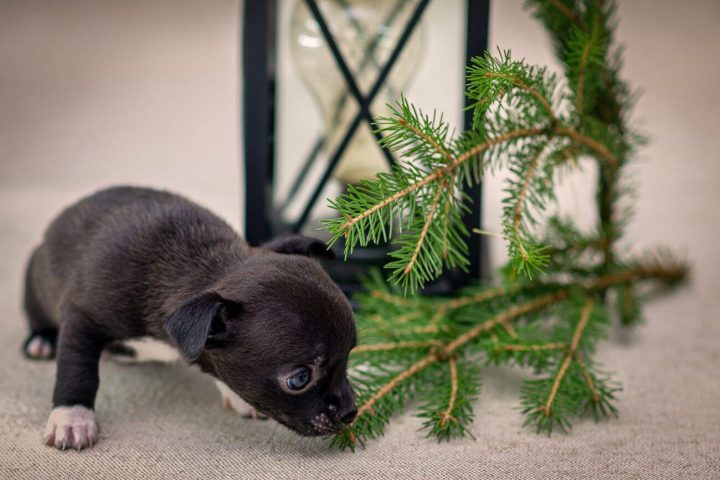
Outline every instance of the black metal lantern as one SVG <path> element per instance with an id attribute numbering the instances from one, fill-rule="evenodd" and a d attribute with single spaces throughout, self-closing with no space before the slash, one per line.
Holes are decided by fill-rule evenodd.
<path id="1" fill-rule="evenodd" d="M 275 171 L 275 116 L 278 111 L 276 107 L 276 31 L 278 14 L 276 0 L 245 0 L 242 67 L 244 111 L 243 121 L 245 168 L 245 234 L 249 243 L 257 245 L 286 232 L 299 232 L 308 225 L 311 211 L 320 199 L 323 189 L 347 152 L 348 146 L 364 121 L 372 128 L 373 113 L 370 107 L 384 85 L 426 10 L 430 0 L 419 0 L 412 5 L 412 9 L 386 59 L 377 68 L 377 74 L 366 93 L 363 93 L 333 34 L 326 18 L 315 0 L 305 0 L 305 5 L 315 21 L 345 83 L 346 93 L 343 101 L 346 105 L 353 101 L 358 105 L 355 115 L 347 122 L 330 152 L 327 164 L 297 218 L 287 220 L 281 213 L 289 203 L 296 201 L 296 193 L 307 180 L 308 172 L 315 162 L 325 140 L 324 135 L 318 138 L 295 178 L 286 198 L 276 202 L 274 189 Z M 338 260 L 326 263 L 325 268 L 347 293 L 359 288 L 359 276 L 367 272 L 369 267 L 383 265 L 387 260 L 387 245 L 359 248 L 347 262 L 342 260 L 342 245 L 336 245 Z M 435 293 L 449 293 L 486 273 L 485 246 L 481 236 L 472 236 L 469 240 L 469 271 L 449 271 L 425 290 Z M 467 0 L 466 22 L 466 65 L 471 57 L 482 55 L 487 46 L 489 13 L 489 0 Z M 465 222 L 469 229 L 480 225 L 481 211 L 481 186 L 466 188 L 466 193 L 472 200 Z M 395 164 L 393 154 L 377 145 L 388 165 Z M 468 127 L 472 124 L 471 112 L 467 109 L 464 113 L 464 127 Z M 381 138 L 379 133 L 373 132 L 377 140 Z"/>

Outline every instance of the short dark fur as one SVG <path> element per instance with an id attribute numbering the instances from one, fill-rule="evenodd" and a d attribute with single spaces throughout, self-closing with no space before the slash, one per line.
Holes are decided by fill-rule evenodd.
<path id="1" fill-rule="evenodd" d="M 354 394 L 346 376 L 348 353 L 354 345 L 356 335 L 352 311 L 346 298 L 313 257 L 329 255 L 322 242 L 298 235 L 277 239 L 262 247 L 250 247 L 227 224 L 207 210 L 177 195 L 143 188 L 117 187 L 97 192 L 65 210 L 48 228 L 43 243 L 35 250 L 27 267 L 25 302 L 32 335 L 52 340 L 57 333 L 57 375 L 53 399 L 54 405 L 83 405 L 92 409 L 99 383 L 98 363 L 102 350 L 119 340 L 151 336 L 175 345 L 187 360 L 223 382 L 254 407 L 306 436 L 324 433 L 311 424 L 314 417 L 325 412 L 337 431 L 355 415 Z M 282 388 L 277 378 L 297 366 L 313 364 L 317 370 L 317 383 L 302 394 L 291 394 Z"/>

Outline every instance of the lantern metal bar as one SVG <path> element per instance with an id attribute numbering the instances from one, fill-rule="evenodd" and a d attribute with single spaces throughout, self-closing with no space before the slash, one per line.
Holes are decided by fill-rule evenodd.
<path id="1" fill-rule="evenodd" d="M 406 25 L 405 29 L 367 96 L 363 97 L 359 90 L 351 91 L 361 105 L 361 109 L 356 115 L 346 131 L 345 135 L 331 157 L 328 165 L 301 215 L 292 228 L 293 232 L 298 232 L 306 222 L 321 193 L 363 118 L 368 119 L 369 111 L 368 107 L 380 91 L 391 70 L 422 16 L 430 0 L 421 0 Z M 321 28 L 330 32 L 314 0 L 306 0 L 309 7 L 313 5 L 318 15 L 316 19 Z M 336 61 L 342 60 L 342 56 L 335 44 L 336 56 Z M 352 76 L 348 69 L 346 75 Z M 373 121 L 370 116 L 369 122 Z"/>
<path id="2" fill-rule="evenodd" d="M 272 195 L 274 171 L 274 146 L 275 138 L 274 123 L 275 101 L 275 65 L 276 45 L 275 38 L 276 16 L 276 0 L 246 0 L 244 10 L 242 71 L 243 79 L 243 122 L 245 169 L 246 179 L 253 179 L 245 182 L 245 236 L 250 244 L 258 244 L 268 240 L 272 235 Z"/>
<path id="3" fill-rule="evenodd" d="M 470 65 L 471 59 L 478 56 L 482 56 L 487 49 L 489 34 L 489 14 L 490 0 L 468 0 L 466 15 L 466 68 Z M 480 235 L 472 235 L 468 238 L 469 256 L 470 262 L 468 266 L 468 271 L 458 280 L 452 281 L 455 288 L 467 283 L 467 277 L 475 279 L 487 278 L 488 273 L 487 269 L 488 261 L 486 236 Z M 468 205 L 468 209 L 463 218 L 464 224 L 469 232 L 482 225 L 482 185 L 478 183 L 473 186 L 464 188 L 464 192 L 471 200 Z M 471 108 L 471 101 L 466 95 L 464 105 L 465 105 L 463 123 L 465 131 L 473 127 L 473 112 Z"/>

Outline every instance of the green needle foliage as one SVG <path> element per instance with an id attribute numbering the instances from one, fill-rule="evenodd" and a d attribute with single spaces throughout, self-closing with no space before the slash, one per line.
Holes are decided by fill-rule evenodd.
<path id="1" fill-rule="evenodd" d="M 467 70 L 467 96 L 472 100 L 473 126 L 456 137 L 442 115 L 423 113 L 402 96 L 389 117 L 376 120 L 384 144 L 402 157 L 401 165 L 349 189 L 330 203 L 340 216 L 325 223 L 334 243 L 343 239 L 347 257 L 356 247 L 390 241 L 389 282 L 377 271 L 366 280 L 365 290 L 356 297 L 360 307 L 357 317 L 361 343 L 351 354 L 351 376 L 358 394 L 359 413 L 352 425 L 331 440 L 335 446 L 353 449 L 382 434 L 389 421 L 412 400 L 419 400 L 418 414 L 428 435 L 441 441 L 467 435 L 473 419 L 472 403 L 480 391 L 480 372 L 482 365 L 510 365 L 531 369 L 537 377 L 524 383 L 520 393 L 520 409 L 526 416 L 525 423 L 544 433 L 570 429 L 572 418 L 588 416 L 597 420 L 616 415 L 615 396 L 620 389 L 593 361 L 594 350 L 614 318 L 625 327 L 639 323 L 644 296 L 650 286 L 674 286 L 686 278 L 688 268 L 668 251 L 658 250 L 620 259 L 615 247 L 628 221 L 633 191 L 622 179 L 622 172 L 643 139 L 627 125 L 634 95 L 620 76 L 620 49 L 613 44 L 615 2 L 591 0 L 530 0 L 526 7 L 546 26 L 564 70 L 562 77 L 513 58 L 509 51 L 475 58 Z M 509 173 L 502 201 L 502 230 L 510 260 L 502 272 L 502 286 L 474 286 L 449 299 L 419 295 L 418 291 L 449 268 L 465 268 L 468 263 L 467 230 L 462 218 L 468 210 L 463 188 L 500 169 Z M 546 207 L 554 202 L 558 174 L 577 168 L 581 162 L 590 162 L 598 168 L 598 226 L 583 232 L 571 220 L 547 215 Z"/>

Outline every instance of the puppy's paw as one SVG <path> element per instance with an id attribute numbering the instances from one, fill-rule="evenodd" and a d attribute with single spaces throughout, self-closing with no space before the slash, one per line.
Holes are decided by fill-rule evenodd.
<path id="1" fill-rule="evenodd" d="M 49 416 L 43 439 L 45 444 L 59 449 L 74 448 L 79 451 L 83 448 L 92 447 L 97 440 L 98 432 L 94 411 L 83 406 L 77 405 L 72 406 L 63 406 L 54 408 Z"/>
<path id="2" fill-rule="evenodd" d="M 23 344 L 23 351 L 26 357 L 35 360 L 47 360 L 55 358 L 57 331 L 47 332 L 37 332 L 30 335 Z"/>
<path id="3" fill-rule="evenodd" d="M 216 379 L 216 384 L 221 394 L 223 405 L 225 408 L 233 410 L 246 418 L 261 419 L 267 419 L 268 417 L 261 413 L 260 413 L 253 407 L 246 402 L 229 388 L 226 384 Z"/>

